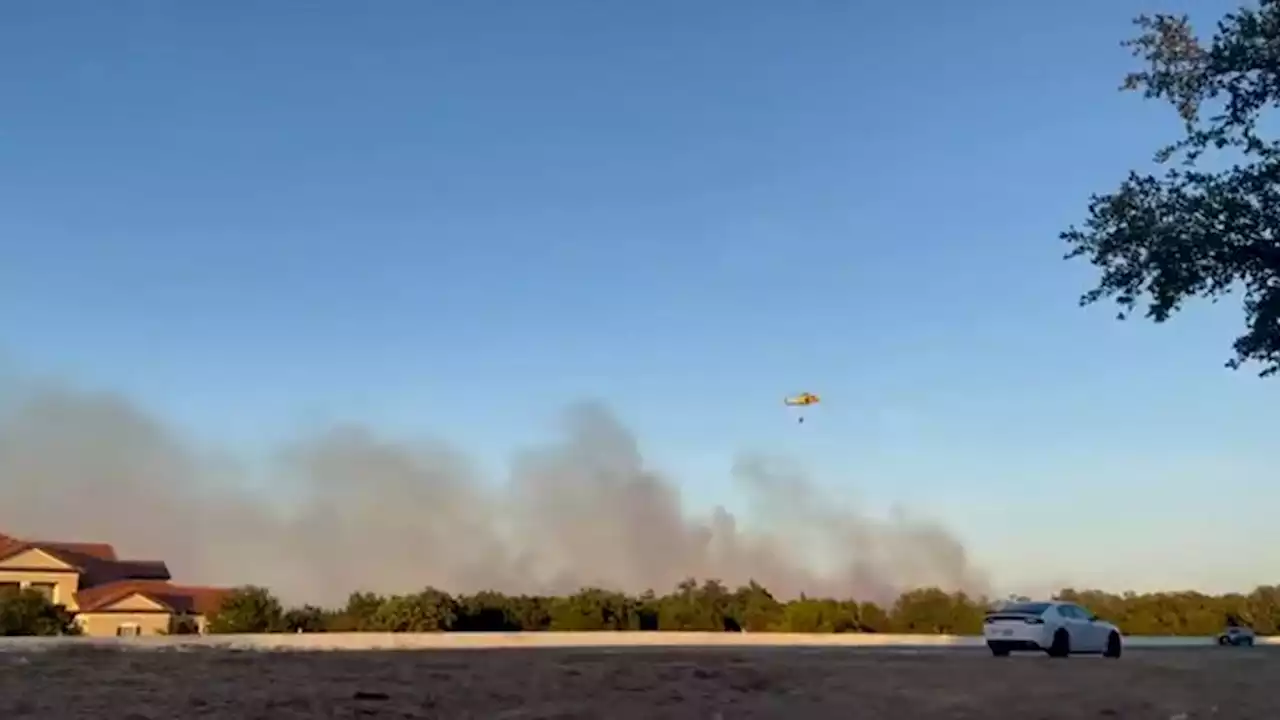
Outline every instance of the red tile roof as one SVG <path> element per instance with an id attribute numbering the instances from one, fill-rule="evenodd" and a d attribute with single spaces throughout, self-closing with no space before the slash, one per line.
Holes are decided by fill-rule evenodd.
<path id="1" fill-rule="evenodd" d="M 75 543 L 35 540 L 23 540 L 8 535 L 0 534 L 0 557 L 8 557 L 30 548 L 38 548 L 47 552 L 55 551 L 69 553 L 79 557 L 86 557 L 108 562 L 113 562 L 118 560 L 114 547 L 110 544 L 98 543 Z"/>
<path id="2" fill-rule="evenodd" d="M 172 612 L 208 615 L 216 612 L 223 600 L 231 591 L 227 589 L 192 586 L 182 586 L 163 581 L 149 580 L 121 580 L 81 591 L 76 595 L 80 613 L 92 612 L 104 609 L 135 594 L 140 594 L 166 607 Z"/>
<path id="3" fill-rule="evenodd" d="M 20 541 L 15 538 L 0 533 L 0 558 L 8 557 L 11 553 L 10 550 L 13 546 L 22 545 L 21 541 Z"/>
<path id="4" fill-rule="evenodd" d="M 118 561 L 112 562 L 90 561 L 76 566 L 82 568 L 81 587 L 91 587 L 124 580 L 142 580 L 169 581 L 171 577 L 166 565 L 160 561 Z"/>
<path id="5" fill-rule="evenodd" d="M 168 580 L 172 577 L 163 561 L 119 560 L 112 545 L 100 543 L 75 543 L 33 540 L 21 540 L 0 534 L 0 560 L 7 558 L 29 549 L 39 549 L 80 570 L 82 587 L 88 587 L 125 579 Z"/>
<path id="6" fill-rule="evenodd" d="M 44 548 L 56 549 L 94 558 L 103 561 L 113 562 L 118 560 L 114 547 L 110 544 L 98 543 L 70 543 L 33 540 L 29 544 Z"/>

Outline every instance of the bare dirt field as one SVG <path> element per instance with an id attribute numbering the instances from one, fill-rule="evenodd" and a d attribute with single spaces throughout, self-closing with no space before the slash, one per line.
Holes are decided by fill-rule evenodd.
<path id="1" fill-rule="evenodd" d="M 983 650 L 749 649 L 574 649 L 341 652 L 272 652 L 201 649 L 151 651 L 75 648 L 33 652 L 0 652 L 0 718 L 136 720 L 170 718 L 432 718 L 535 719 L 604 718 L 610 720 L 777 718 L 800 720 L 831 718 L 918 720 L 968 718 L 1034 720 L 1092 718 L 1266 720 L 1280 719 L 1280 651 L 1267 649 L 1131 650 L 1119 661 L 1085 657 L 1057 660 L 1035 655 L 996 660 Z"/>

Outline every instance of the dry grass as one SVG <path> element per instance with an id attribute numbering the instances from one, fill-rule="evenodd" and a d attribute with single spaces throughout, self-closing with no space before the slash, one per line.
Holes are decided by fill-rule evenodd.
<path id="1" fill-rule="evenodd" d="M 27 653 L 0 653 L 0 718 L 84 718 L 133 720 L 171 718 L 484 718 L 488 719 L 599 718 L 614 720 L 781 718 L 792 720 L 1007 718 L 1020 720 L 1096 718 L 1280 719 L 1280 652 L 1273 650 L 1132 650 L 1119 662 L 1087 657 L 1058 660 L 1029 656 L 998 660 L 979 650 L 888 651 L 847 649 L 509 650 L 266 653 L 222 650 L 152 651 L 76 648 Z"/>

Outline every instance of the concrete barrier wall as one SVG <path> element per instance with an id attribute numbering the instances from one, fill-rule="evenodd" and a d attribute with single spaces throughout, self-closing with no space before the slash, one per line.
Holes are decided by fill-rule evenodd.
<path id="1" fill-rule="evenodd" d="M 268 650 L 298 650 L 302 651 L 395 649 L 446 650 L 520 648 L 623 648 L 696 647 L 929 648 L 981 648 L 984 644 L 982 637 L 939 635 L 741 633 L 649 632 L 533 632 L 529 633 L 336 633 L 188 636 L 125 638 L 0 638 L 0 651 L 31 650 L 86 646 L 150 649 L 193 647 Z M 1213 646 L 1216 640 L 1211 637 L 1135 637 L 1125 638 L 1126 646 L 1133 648 L 1180 648 Z M 1280 646 L 1280 637 L 1258 638 L 1258 645 Z"/>

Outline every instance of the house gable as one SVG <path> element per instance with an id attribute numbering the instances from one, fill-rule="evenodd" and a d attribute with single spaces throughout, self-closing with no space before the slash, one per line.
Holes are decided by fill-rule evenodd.
<path id="1" fill-rule="evenodd" d="M 166 605 L 139 592 L 134 592 L 118 600 L 94 609 L 91 613 L 119 613 L 123 612 L 134 613 L 150 613 L 154 612 L 171 613 L 172 609 Z"/>
<path id="2" fill-rule="evenodd" d="M 39 548 L 33 547 L 17 551 L 17 552 L 0 561 L 0 570 L 12 572 L 17 571 L 64 572 L 79 572 L 79 569 L 48 552 Z"/>

